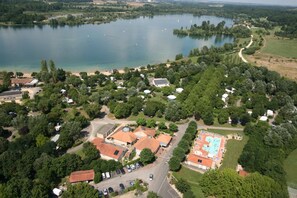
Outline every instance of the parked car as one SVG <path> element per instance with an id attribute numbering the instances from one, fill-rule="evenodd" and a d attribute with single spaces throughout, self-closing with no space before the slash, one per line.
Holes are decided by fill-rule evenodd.
<path id="1" fill-rule="evenodd" d="M 130 166 L 128 164 L 126 167 L 128 172 L 130 172 L 128 173 L 132 172 L 132 170 Z"/>
<path id="2" fill-rule="evenodd" d="M 141 167 L 138 161 L 135 165 L 137 167 L 135 168 L 140 168 Z"/>
<path id="3" fill-rule="evenodd" d="M 106 172 L 105 174 L 107 179 L 109 179 L 111 177 L 109 172 Z"/>
<path id="4" fill-rule="evenodd" d="M 122 167 L 120 170 L 122 174 L 125 174 L 125 171 Z"/>
<path id="5" fill-rule="evenodd" d="M 105 179 L 106 178 L 105 173 L 102 173 L 102 179 Z"/>
<path id="6" fill-rule="evenodd" d="M 113 193 L 114 191 L 112 187 L 109 187 L 108 189 L 109 193 Z"/>
<path id="7" fill-rule="evenodd" d="M 104 195 L 108 195 L 108 193 L 107 189 L 104 189 L 103 192 Z"/>
<path id="8" fill-rule="evenodd" d="M 104 195 L 102 191 L 98 190 L 98 193 L 99 197 L 103 197 L 103 195 Z"/>
<path id="9" fill-rule="evenodd" d="M 135 170 L 136 168 L 134 164 L 131 164 L 130 166 L 132 170 Z"/>
<path id="10" fill-rule="evenodd" d="M 119 169 L 117 169 L 116 172 L 118 175 L 121 174 L 121 170 Z"/>
<path id="11" fill-rule="evenodd" d="M 152 181 L 153 179 L 153 174 L 150 174 L 149 176 L 149 180 Z"/>
<path id="12" fill-rule="evenodd" d="M 121 190 L 125 190 L 125 188 L 124 184 L 120 183 L 119 186 Z"/>

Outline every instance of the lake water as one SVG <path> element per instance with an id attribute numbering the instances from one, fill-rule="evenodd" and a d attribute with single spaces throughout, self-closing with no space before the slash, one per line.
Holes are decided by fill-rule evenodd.
<path id="1" fill-rule="evenodd" d="M 152 18 L 145 17 L 129 20 L 118 20 L 109 24 L 93 25 L 84 25 L 72 27 L 67 26 L 55 28 L 48 26 L 30 28 L 22 27 L 23 28 L 3 27 L 0 28 L 0 70 L 19 71 L 27 72 L 32 71 L 38 71 L 40 68 L 40 62 L 43 58 L 47 60 L 53 59 L 57 67 L 73 71 L 86 71 L 103 70 L 117 68 L 132 67 L 144 65 L 164 62 L 168 59 L 173 60 L 176 54 L 182 53 L 187 56 L 191 49 L 205 46 L 221 46 L 227 43 L 232 43 L 234 38 L 226 36 L 214 36 L 207 39 L 192 39 L 188 37 L 183 38 L 179 38 L 173 34 L 173 29 L 183 27 L 189 27 L 195 23 L 199 25 L 205 20 L 209 20 L 212 23 L 216 24 L 223 20 L 226 20 L 226 26 L 231 26 L 233 23 L 232 19 L 221 18 L 212 16 L 193 17 L 192 15 L 168 15 L 164 16 L 156 16 Z"/>

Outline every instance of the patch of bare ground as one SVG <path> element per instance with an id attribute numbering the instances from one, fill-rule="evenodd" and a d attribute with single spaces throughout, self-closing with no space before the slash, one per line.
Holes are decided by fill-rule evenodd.
<path id="1" fill-rule="evenodd" d="M 281 75 L 292 80 L 297 81 L 297 59 L 281 57 L 279 56 L 271 55 L 258 52 L 251 56 L 246 56 L 249 62 L 254 65 L 259 67 L 262 66 L 267 68 L 270 70 L 278 72 Z"/>

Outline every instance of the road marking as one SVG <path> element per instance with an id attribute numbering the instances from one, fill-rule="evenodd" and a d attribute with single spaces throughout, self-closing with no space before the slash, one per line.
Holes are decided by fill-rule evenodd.
<path id="1" fill-rule="evenodd" d="M 164 183 L 167 178 L 165 177 L 161 184 L 159 189 L 157 193 L 159 194 L 160 191 Z"/>

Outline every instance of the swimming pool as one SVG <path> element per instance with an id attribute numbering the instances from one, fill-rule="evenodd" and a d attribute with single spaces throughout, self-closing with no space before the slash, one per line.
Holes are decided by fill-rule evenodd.
<path id="1" fill-rule="evenodd" d="M 213 157 L 218 155 L 220 147 L 221 142 L 221 138 L 214 137 L 208 136 L 205 139 L 208 143 L 209 141 L 209 145 L 203 145 L 203 150 L 207 151 L 208 152 L 210 157 Z"/>

